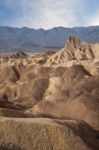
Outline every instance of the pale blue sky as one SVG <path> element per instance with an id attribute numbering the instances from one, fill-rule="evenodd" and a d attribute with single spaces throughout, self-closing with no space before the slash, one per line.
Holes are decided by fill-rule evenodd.
<path id="1" fill-rule="evenodd" d="M 24 26 L 34 28 L 43 28 L 47 29 L 59 26 L 69 27 L 82 26 L 99 25 L 99 0 L 0 0 L 0 25 L 3 26 L 23 27 Z"/>

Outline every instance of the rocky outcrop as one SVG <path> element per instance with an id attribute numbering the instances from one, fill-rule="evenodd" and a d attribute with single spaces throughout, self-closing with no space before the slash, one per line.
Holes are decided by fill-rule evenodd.
<path id="1" fill-rule="evenodd" d="M 22 51 L 20 51 L 15 54 L 11 55 L 10 59 L 11 58 L 14 58 L 21 59 L 19 58 L 23 59 L 21 58 L 27 58 L 29 56 L 27 54 Z"/>
<path id="2" fill-rule="evenodd" d="M 63 64 L 68 62 L 69 61 L 74 60 L 79 61 L 86 60 L 90 60 L 95 58 L 98 52 L 97 52 L 99 48 L 99 46 L 97 45 L 90 44 L 85 42 L 79 41 L 81 40 L 74 37 L 70 37 L 67 42 L 67 43 L 63 49 L 62 49 L 47 60 L 47 63 L 50 64 L 54 65 L 57 64 Z"/>

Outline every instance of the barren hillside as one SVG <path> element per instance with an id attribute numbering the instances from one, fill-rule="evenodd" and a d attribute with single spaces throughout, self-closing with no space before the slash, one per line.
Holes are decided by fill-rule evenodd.
<path id="1" fill-rule="evenodd" d="M 99 150 L 99 44 L 92 44 L 84 42 L 74 37 L 70 37 L 67 42 L 64 48 L 55 53 L 54 52 L 42 53 L 38 55 L 34 56 L 29 56 L 21 52 L 10 56 L 1 55 L 0 60 L 0 123 L 3 128 L 0 128 L 0 145 L 3 150 L 6 150 L 6 146 L 10 148 L 8 150 L 14 150 L 14 145 L 16 149 L 25 150 L 67 150 L 74 150 L 78 149 L 83 150 Z"/>

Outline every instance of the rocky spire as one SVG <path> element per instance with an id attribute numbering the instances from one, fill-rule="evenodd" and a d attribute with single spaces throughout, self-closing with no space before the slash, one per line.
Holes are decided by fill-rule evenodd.
<path id="1" fill-rule="evenodd" d="M 80 39 L 77 38 L 73 36 L 70 36 L 65 47 L 69 47 L 72 48 L 70 47 L 74 48 L 78 48 L 81 44 L 81 43 Z"/>
<path id="2" fill-rule="evenodd" d="M 87 60 L 94 59 L 93 46 L 94 45 L 86 42 L 80 41 L 80 39 L 78 38 L 73 37 L 75 36 L 70 36 L 67 42 L 67 43 L 64 48 L 59 51 L 47 60 L 47 63 L 56 64 L 68 63 L 67 62 L 67 61 L 74 60 L 80 61 L 81 60 Z"/>

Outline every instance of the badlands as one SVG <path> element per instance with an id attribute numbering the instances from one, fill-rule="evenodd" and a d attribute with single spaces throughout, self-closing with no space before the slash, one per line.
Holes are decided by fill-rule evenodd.
<path id="1" fill-rule="evenodd" d="M 58 52 L 52 52 L 50 51 L 41 53 L 34 56 L 30 56 L 22 52 L 17 53 L 9 55 L 9 54 L 0 56 L 0 150 L 99 150 L 99 44 L 93 44 L 84 42 L 79 39 L 74 37 L 70 37 L 67 42 L 64 48 L 59 50 Z"/>

